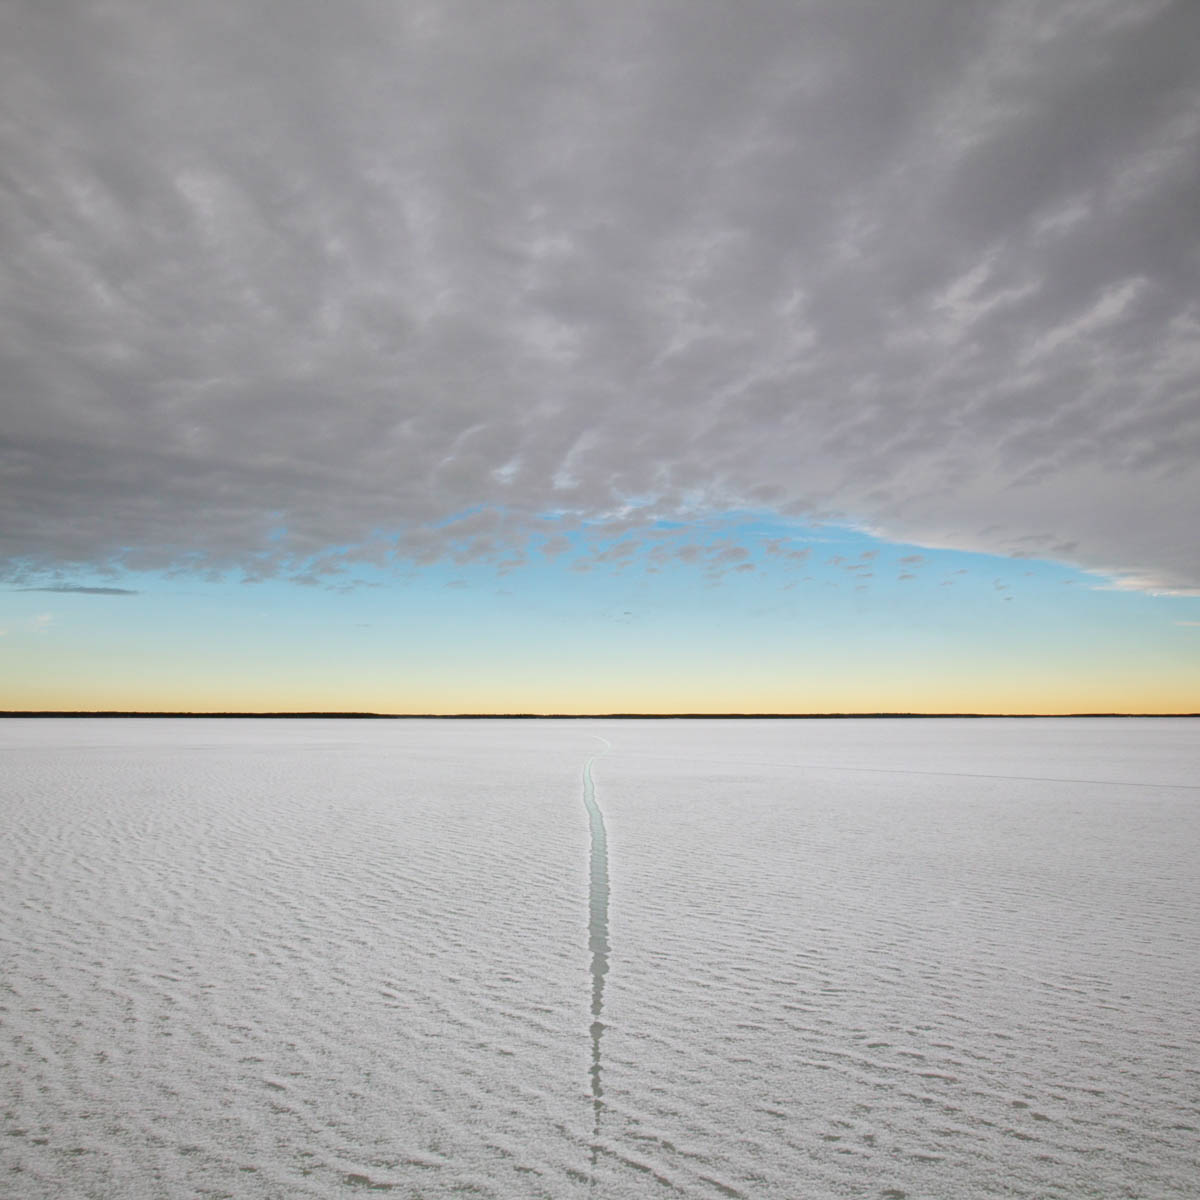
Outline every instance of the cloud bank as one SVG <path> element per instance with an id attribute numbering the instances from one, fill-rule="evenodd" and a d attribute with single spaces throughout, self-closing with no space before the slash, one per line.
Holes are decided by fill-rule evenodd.
<path id="1" fill-rule="evenodd" d="M 0 13 L 0 404 L 1 554 L 11 572 L 106 567 L 320 573 L 358 558 L 502 557 L 555 512 L 589 520 L 689 518 L 736 509 L 848 521 L 895 539 L 1071 561 L 1140 588 L 1200 588 L 1200 221 L 1200 7 L 1190 0 L 803 2 L 499 3 L 266 0 L 48 5 L 19 0 Z"/>

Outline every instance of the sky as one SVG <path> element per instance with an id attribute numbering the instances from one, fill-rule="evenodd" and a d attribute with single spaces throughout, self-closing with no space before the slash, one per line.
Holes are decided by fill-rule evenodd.
<path id="1" fill-rule="evenodd" d="M 65 6 L 14 0 L 0 15 L 0 709 L 364 710 L 389 712 L 832 711 L 1200 711 L 1200 6 L 1192 0 L 696 0 L 464 1 L 84 0 Z"/>

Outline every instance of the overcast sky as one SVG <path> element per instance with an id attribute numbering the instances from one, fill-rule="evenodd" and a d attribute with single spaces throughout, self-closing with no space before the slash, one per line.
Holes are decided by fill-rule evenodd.
<path id="1" fill-rule="evenodd" d="M 0 8 L 0 480 L 0 555 L 22 585 L 98 567 L 232 569 L 287 578 L 366 558 L 502 560 L 531 533 L 605 520 L 615 533 L 669 517 L 691 522 L 738 510 L 846 522 L 890 540 L 1061 560 L 1149 589 L 1200 589 L 1200 12 L 1196 0 L 837 0 L 464 3 L 371 0 L 11 2 Z"/>

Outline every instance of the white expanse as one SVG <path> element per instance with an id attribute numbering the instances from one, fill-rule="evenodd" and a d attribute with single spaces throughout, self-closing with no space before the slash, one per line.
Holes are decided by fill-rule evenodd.
<path id="1" fill-rule="evenodd" d="M 24 1200 L 131 1197 L 332 1197 L 386 1189 L 401 1197 L 947 1197 L 1194 1197 L 1200 1170 L 1200 720 L 703 721 L 8 720 L 0 724 L 0 1195 Z"/>

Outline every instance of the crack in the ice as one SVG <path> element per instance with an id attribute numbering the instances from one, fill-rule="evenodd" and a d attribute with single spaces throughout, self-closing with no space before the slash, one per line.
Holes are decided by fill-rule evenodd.
<path id="1" fill-rule="evenodd" d="M 583 769 L 583 797 L 590 824 L 589 885 L 589 941 L 592 987 L 591 1005 L 592 1021 L 590 1029 L 592 1057 L 590 1070 L 593 1111 L 593 1129 L 591 1160 L 594 1169 L 599 1153 L 599 1136 L 603 1106 L 601 1043 L 604 1026 L 602 1019 L 605 976 L 608 972 L 610 951 L 608 917 L 610 888 L 609 884 L 607 836 L 603 814 L 596 800 L 592 771 L 592 763 L 611 748 L 611 743 L 598 735 L 591 735 L 604 744 L 604 749 L 588 758 Z"/>

